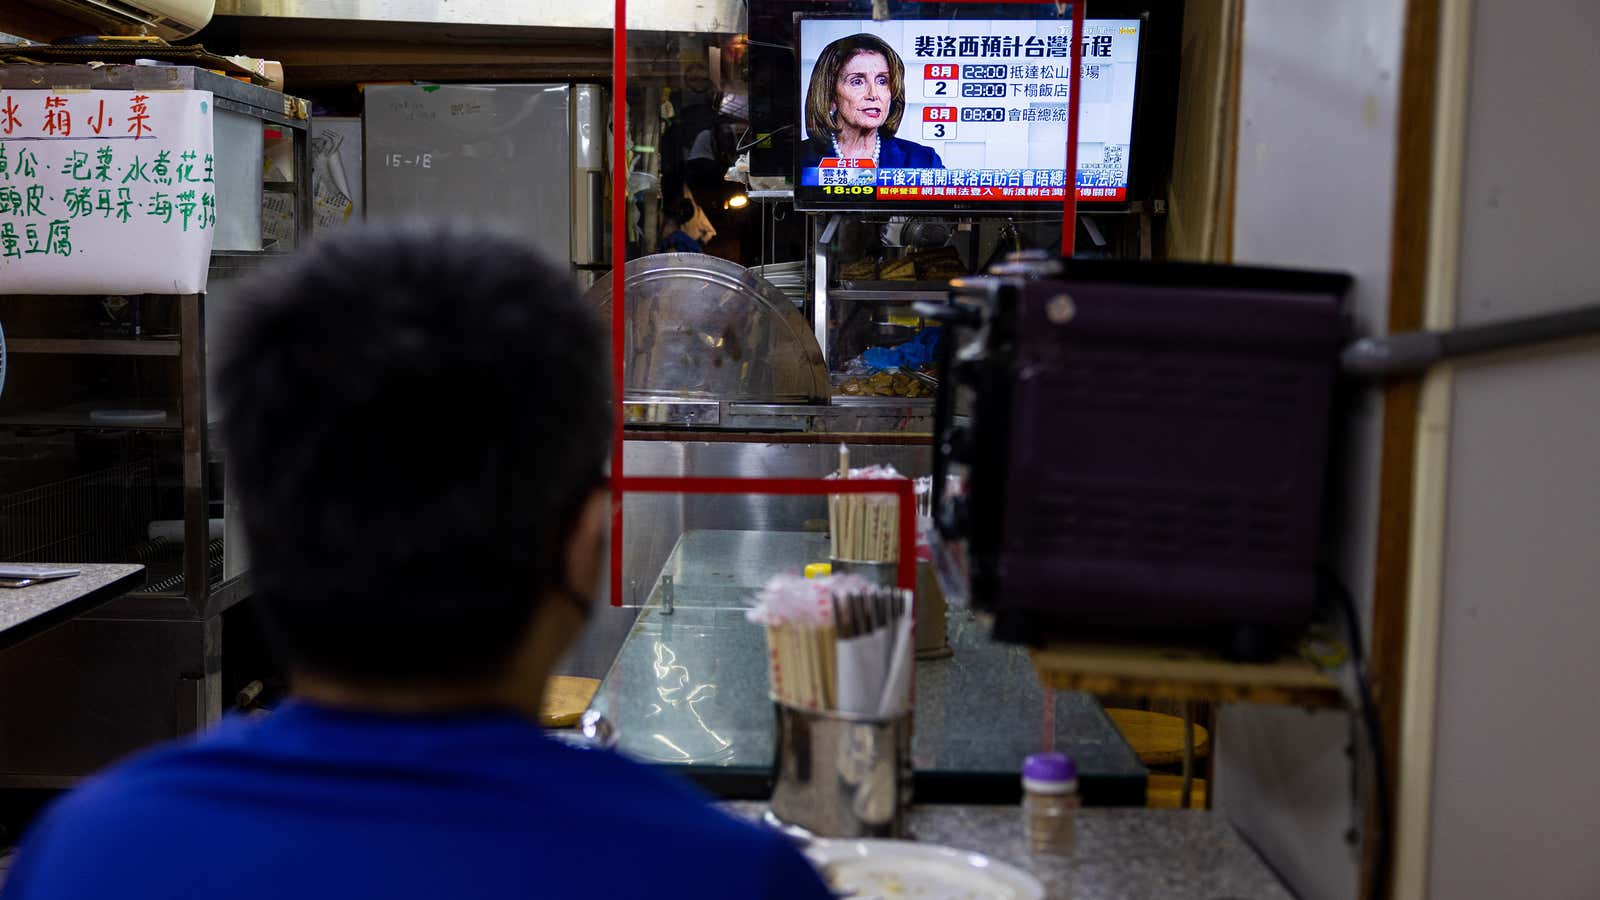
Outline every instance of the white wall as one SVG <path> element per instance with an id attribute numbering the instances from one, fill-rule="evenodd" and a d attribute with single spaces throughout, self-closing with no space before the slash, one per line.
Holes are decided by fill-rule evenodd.
<path id="1" fill-rule="evenodd" d="M 1428 896 L 1441 898 L 1600 897 L 1600 675 L 1600 342 L 1594 339 L 1496 355 L 1455 369 L 1448 466 Z M 1456 316 L 1462 326 L 1600 302 L 1600 232 L 1593 220 L 1600 207 L 1600 112 L 1600 5 L 1591 0 L 1474 0 L 1471 74 L 1462 194 L 1462 224 Z"/>
<path id="2" fill-rule="evenodd" d="M 1363 333 L 1381 333 L 1387 312 L 1398 90 L 1404 4 L 1395 0 L 1252 0 L 1245 5 L 1234 244 L 1236 262 L 1341 270 L 1357 276 L 1350 306 Z M 1214 801 L 1298 894 L 1308 900 L 1355 897 L 1359 867 L 1357 851 L 1345 839 L 1355 822 L 1350 763 L 1344 752 L 1352 733 L 1344 713 L 1229 707 L 1219 716 Z M 1341 504 L 1332 514 L 1331 554 L 1363 609 L 1369 611 L 1375 554 L 1381 407 L 1376 393 L 1361 397 L 1340 453 Z"/>

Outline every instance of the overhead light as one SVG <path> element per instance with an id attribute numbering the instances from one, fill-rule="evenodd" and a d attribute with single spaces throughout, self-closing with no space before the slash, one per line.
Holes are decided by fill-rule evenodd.
<path id="1" fill-rule="evenodd" d="M 740 209 L 746 207 L 749 203 L 749 198 L 746 193 L 740 192 L 729 197 L 724 204 L 724 209 Z"/>

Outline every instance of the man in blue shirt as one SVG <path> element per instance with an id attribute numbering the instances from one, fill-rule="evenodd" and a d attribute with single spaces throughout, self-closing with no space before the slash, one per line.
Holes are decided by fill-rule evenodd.
<path id="1" fill-rule="evenodd" d="M 89 781 L 45 813 L 25 840 L 3 888 L 5 900 L 134 898 L 260 900 L 626 897 L 829 898 L 823 882 L 785 839 L 722 815 L 686 786 L 606 751 L 573 749 L 545 737 L 536 721 L 549 672 L 584 624 L 601 570 L 609 506 L 603 476 L 611 425 L 604 331 L 566 278 L 515 241 L 470 231 L 413 225 L 352 232 L 326 241 L 245 292 L 219 381 L 227 456 L 242 505 L 262 624 L 290 672 L 294 699 L 259 720 L 232 720 L 196 739 L 154 749 Z"/>

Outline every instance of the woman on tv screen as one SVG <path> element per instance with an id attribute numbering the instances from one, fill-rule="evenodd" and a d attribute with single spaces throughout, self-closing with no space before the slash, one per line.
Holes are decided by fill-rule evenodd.
<path id="1" fill-rule="evenodd" d="M 904 66 L 897 52 L 876 35 L 864 33 L 837 39 L 823 49 L 812 72 L 805 103 L 805 119 L 809 139 L 801 145 L 801 168 L 817 167 L 824 158 L 871 159 L 878 169 L 924 169 L 945 168 L 934 149 L 894 136 L 905 110 Z"/>

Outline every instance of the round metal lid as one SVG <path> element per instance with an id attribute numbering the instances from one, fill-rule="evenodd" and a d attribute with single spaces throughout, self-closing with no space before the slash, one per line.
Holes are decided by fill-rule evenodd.
<path id="1" fill-rule="evenodd" d="M 828 403 L 831 392 L 825 363 L 808 323 L 784 294 L 760 276 L 732 262 L 704 254 L 663 253 L 630 260 L 625 267 L 625 294 L 627 298 L 625 388 L 631 399 L 708 399 L 753 403 Z M 612 280 L 608 275 L 591 287 L 584 297 L 610 316 Z"/>

